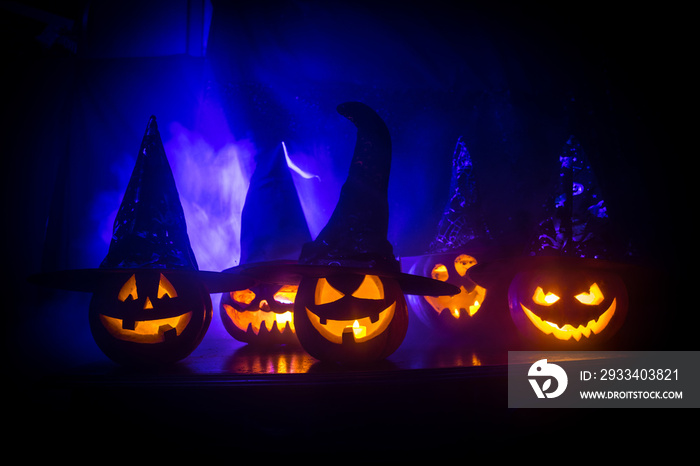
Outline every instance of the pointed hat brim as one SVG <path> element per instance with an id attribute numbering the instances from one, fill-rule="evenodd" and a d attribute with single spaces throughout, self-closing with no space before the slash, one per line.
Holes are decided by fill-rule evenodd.
<path id="1" fill-rule="evenodd" d="M 391 161 L 391 138 L 386 124 L 374 110 L 361 102 L 346 102 L 337 106 L 337 111 L 356 126 L 357 133 L 354 151 L 347 178 L 342 188 L 338 202 L 328 222 L 315 240 L 304 244 L 298 261 L 275 261 L 246 264 L 235 268 L 241 273 L 261 281 L 284 284 L 297 284 L 305 277 L 318 278 L 341 274 L 374 275 L 396 279 L 404 293 L 428 296 L 455 295 L 461 291 L 457 287 L 431 278 L 402 273 L 393 252 L 393 248 L 387 239 L 388 217 L 387 191 Z"/>
<path id="2" fill-rule="evenodd" d="M 226 270 L 247 276 L 257 281 L 284 284 L 298 284 L 304 278 L 320 278 L 344 274 L 373 275 L 396 280 L 401 288 L 404 294 L 428 296 L 451 296 L 459 293 L 461 289 L 451 284 L 423 276 L 369 267 L 359 267 L 332 265 L 320 265 L 302 264 L 295 261 L 272 261 L 243 265 Z"/>
<path id="3" fill-rule="evenodd" d="M 140 267 L 142 268 L 94 269 L 77 269 L 65 270 L 36 274 L 28 277 L 28 281 L 44 287 L 82 292 L 94 292 L 102 287 L 104 283 L 113 280 L 116 276 L 147 272 L 160 272 L 170 275 L 179 275 L 184 277 L 188 280 L 202 282 L 210 293 L 218 293 L 250 288 L 258 282 L 252 277 L 233 273 L 182 269 L 152 268 Z"/>

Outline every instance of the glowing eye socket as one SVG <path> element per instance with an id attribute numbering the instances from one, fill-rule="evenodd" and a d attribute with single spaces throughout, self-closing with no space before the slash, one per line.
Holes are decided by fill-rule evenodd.
<path id="1" fill-rule="evenodd" d="M 447 269 L 445 265 L 441 264 L 436 264 L 433 269 L 431 273 L 432 278 L 438 280 L 443 281 L 445 281 L 449 278 L 449 274 Z"/>
<path id="2" fill-rule="evenodd" d="M 297 293 L 298 286 L 294 285 L 284 285 L 277 291 L 273 297 L 275 301 L 281 304 L 293 304 Z"/>
<path id="3" fill-rule="evenodd" d="M 344 294 L 331 286 L 325 278 L 320 278 L 317 282 L 315 293 L 315 304 L 320 305 L 330 303 L 338 300 L 342 298 Z"/>
<path id="4" fill-rule="evenodd" d="M 380 278 L 374 275 L 366 275 L 358 289 L 351 296 L 362 299 L 380 300 L 384 298 L 384 294 L 383 285 Z"/>
<path id="5" fill-rule="evenodd" d="M 132 275 L 122 287 L 119 292 L 118 297 L 119 301 L 124 301 L 131 296 L 132 301 L 138 299 L 137 289 L 135 275 Z"/>
<path id="6" fill-rule="evenodd" d="M 460 276 L 464 276 L 467 270 L 476 264 L 477 262 L 475 258 L 469 255 L 461 254 L 455 259 L 454 264 L 456 270 Z"/>
<path id="7" fill-rule="evenodd" d="M 593 283 L 589 289 L 588 293 L 580 293 L 574 297 L 580 302 L 587 305 L 598 305 L 604 300 L 604 296 L 597 284 Z"/>
<path id="8" fill-rule="evenodd" d="M 235 301 L 242 304 L 250 304 L 256 296 L 254 292 L 248 289 L 243 290 L 237 290 L 230 293 L 230 297 Z"/>
<path id="9" fill-rule="evenodd" d="M 157 298 L 160 299 L 167 295 L 170 298 L 174 298 L 178 296 L 173 286 L 165 276 L 161 273 L 160 277 L 157 295 Z"/>
<path id="10" fill-rule="evenodd" d="M 553 304 L 559 300 L 560 298 L 556 295 L 550 292 L 545 294 L 541 287 L 537 287 L 534 294 L 532 298 L 535 303 L 541 305 L 548 306 Z"/>

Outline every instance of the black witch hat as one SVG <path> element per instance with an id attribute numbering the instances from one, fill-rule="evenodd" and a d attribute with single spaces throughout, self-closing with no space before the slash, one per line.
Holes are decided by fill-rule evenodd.
<path id="1" fill-rule="evenodd" d="M 530 256 L 560 256 L 599 259 L 612 259 L 616 252 L 610 249 L 611 244 L 607 234 L 609 230 L 609 223 L 606 205 L 593 171 L 587 158 L 579 143 L 572 136 L 567 141 L 559 155 L 560 167 L 558 180 L 554 192 L 545 207 L 545 219 L 539 223 L 535 237 L 530 246 Z"/>
<path id="2" fill-rule="evenodd" d="M 286 150 L 283 142 L 278 144 L 273 153 L 268 156 L 263 155 L 256 158 L 256 168 L 252 175 L 242 211 L 240 244 L 241 248 L 240 264 L 244 266 L 256 263 L 277 260 L 293 260 L 299 256 L 300 247 L 312 239 L 286 160 Z"/>
<path id="3" fill-rule="evenodd" d="M 538 224 L 525 256 L 507 260 L 503 259 L 499 261 L 497 267 L 514 271 L 541 266 L 584 266 L 592 268 L 603 267 L 610 269 L 625 269 L 630 266 L 626 263 L 626 252 L 613 236 L 606 204 L 592 167 L 585 153 L 576 139 L 571 135 L 564 145 L 559 156 L 560 167 L 557 179 L 553 186 L 552 192 L 544 206 L 544 219 Z M 490 266 L 481 266 L 477 265 L 474 272 L 478 275 L 488 276 Z"/>
<path id="4" fill-rule="evenodd" d="M 249 269 L 248 273 L 260 280 L 291 282 L 305 277 L 326 277 L 340 273 L 373 274 L 397 279 L 405 294 L 435 295 L 453 295 L 460 290 L 444 282 L 421 276 L 401 273 L 399 261 L 395 258 L 392 245 L 387 239 L 389 214 L 388 201 L 388 189 L 391 160 L 391 138 L 387 126 L 378 114 L 364 103 L 348 102 L 337 106 L 338 112 L 354 123 L 358 130 L 354 152 L 347 178 L 342 188 L 337 205 L 328 222 L 315 240 L 304 244 L 297 262 L 265 264 Z"/>
<path id="5" fill-rule="evenodd" d="M 437 232 L 427 251 L 428 254 L 436 254 L 460 250 L 467 246 L 471 249 L 484 250 L 491 246 L 492 236 L 484 220 L 479 201 L 475 175 L 471 156 L 461 136 L 456 144 L 452 160 L 452 169 L 450 185 L 450 197 L 438 225 Z"/>
<path id="6" fill-rule="evenodd" d="M 103 281 L 116 274 L 129 274 L 148 269 L 155 269 L 189 276 L 204 283 L 210 293 L 229 291 L 248 287 L 252 283 L 252 279 L 219 272 L 200 271 L 190 244 L 184 214 L 170 166 L 168 162 L 158 129 L 155 116 L 150 116 L 135 165 L 120 207 L 114 222 L 113 233 L 108 253 L 98 268 L 66 270 L 35 275 L 29 280 L 41 285 L 68 290 L 92 292 L 99 288 Z"/>

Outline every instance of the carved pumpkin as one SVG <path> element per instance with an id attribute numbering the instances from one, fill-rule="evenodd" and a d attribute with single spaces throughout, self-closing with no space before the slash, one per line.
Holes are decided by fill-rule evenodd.
<path id="1" fill-rule="evenodd" d="M 169 272 L 162 272 L 157 269 L 115 274 L 113 278 L 104 282 L 93 294 L 89 310 L 89 317 L 92 334 L 98 346 L 110 358 L 120 363 L 137 364 L 170 363 L 186 357 L 198 346 L 207 331 L 212 315 L 212 306 L 209 292 L 203 284 L 187 275 Z"/>
<path id="2" fill-rule="evenodd" d="M 418 274 L 455 285 L 460 288 L 460 293 L 452 296 L 422 296 L 408 295 L 407 299 L 411 308 L 424 323 L 433 328 L 459 332 L 469 327 L 471 322 L 477 318 L 477 313 L 481 308 L 486 298 L 487 290 L 469 277 L 469 269 L 477 263 L 477 259 L 471 255 L 454 252 L 421 256 L 411 268 L 410 273 Z"/>
<path id="3" fill-rule="evenodd" d="M 274 261 L 285 261 L 299 256 L 301 245 L 311 240 L 306 221 L 287 162 L 288 156 L 285 143 L 281 141 L 272 152 L 263 151 L 256 156 L 256 167 L 252 176 L 241 215 L 240 245 L 241 249 L 240 265 L 224 270 L 231 273 L 244 274 L 249 267 Z M 223 294 L 220 303 L 220 314 L 223 325 L 232 337 L 242 342 L 258 346 L 299 344 L 294 330 L 293 311 L 298 279 L 277 283 L 259 283 L 253 287 Z"/>
<path id="4" fill-rule="evenodd" d="M 262 283 L 252 288 L 230 292 L 222 295 L 220 306 L 220 315 L 224 326 L 231 336 L 242 342 L 255 345 L 265 346 L 287 344 L 297 344 L 298 340 L 296 336 L 293 318 L 294 303 L 297 291 L 297 285 L 290 285 L 268 284 Z"/>
<path id="5" fill-rule="evenodd" d="M 585 154 L 573 135 L 567 141 L 559 155 L 559 173 L 553 185 L 553 192 L 545 205 L 545 218 L 538 224 L 530 244 L 528 256 L 514 263 L 517 273 L 509 285 L 508 296 L 511 316 L 517 327 L 522 333 L 540 343 L 548 342 L 571 347 L 594 346 L 608 339 L 617 332 L 626 317 L 628 306 L 627 290 L 621 274 L 630 267 L 624 264 L 626 246 L 611 232 L 607 205 Z"/>
<path id="6" fill-rule="evenodd" d="M 600 267 L 577 267 L 573 265 L 566 267 L 545 267 L 522 271 L 515 276 L 508 289 L 508 298 L 511 316 L 518 330 L 528 338 L 540 342 L 576 346 L 585 346 L 605 341 L 613 335 L 621 326 L 626 316 L 628 305 L 627 291 L 623 281 L 617 274 Z"/>
<path id="7" fill-rule="evenodd" d="M 386 358 L 400 346 L 408 328 L 408 314 L 404 293 L 429 295 L 456 294 L 459 290 L 452 285 L 426 277 L 402 273 L 387 236 L 388 222 L 388 182 L 391 163 L 391 138 L 386 124 L 374 110 L 360 102 L 345 102 L 336 109 L 358 127 L 355 148 L 347 178 L 341 189 L 339 200 L 328 222 L 314 240 L 303 244 L 297 263 L 270 263 L 245 268 L 246 275 L 268 283 L 299 283 L 294 309 L 294 324 L 300 344 L 309 354 L 317 359 L 343 363 L 367 362 Z"/>
<path id="8" fill-rule="evenodd" d="M 155 116 L 150 117 L 141 145 L 134 169 L 115 219 L 108 252 L 98 268 L 61 270 L 36 275 L 30 279 L 43 286 L 92 293 L 88 315 L 93 336 L 97 344 L 108 357 L 122 364 L 143 365 L 174 362 L 188 356 L 198 345 L 206 333 L 212 317 L 211 293 L 220 293 L 249 288 L 256 282 L 239 274 L 224 272 L 200 271 L 190 244 L 184 214 L 175 183 L 160 136 Z"/>
<path id="9" fill-rule="evenodd" d="M 305 350 L 314 357 L 321 360 L 331 360 L 339 362 L 366 362 L 385 358 L 394 352 L 402 342 L 408 328 L 408 312 L 403 293 L 397 281 L 391 278 L 369 275 L 342 273 L 319 278 L 307 277 L 302 278 L 295 303 L 294 321 L 299 337 L 304 343 Z"/>

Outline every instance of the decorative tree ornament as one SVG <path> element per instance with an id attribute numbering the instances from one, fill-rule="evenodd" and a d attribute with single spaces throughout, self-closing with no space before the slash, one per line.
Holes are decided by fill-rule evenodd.
<path id="1" fill-rule="evenodd" d="M 242 211 L 241 230 L 241 265 L 223 271 L 230 273 L 243 273 L 249 265 L 276 260 L 291 260 L 298 257 L 301 245 L 309 241 L 311 237 L 297 193 L 286 162 L 284 142 L 269 155 L 258 157 Z M 225 328 L 235 339 L 252 345 L 263 346 L 286 344 L 298 344 L 293 318 L 294 302 L 297 290 L 297 281 L 279 284 L 259 283 L 250 289 L 232 291 L 222 295 L 220 303 L 220 316 Z"/>
<path id="2" fill-rule="evenodd" d="M 251 278 L 226 273 L 199 271 L 188 237 L 184 215 L 173 176 L 165 154 L 155 117 L 149 120 L 132 174 L 114 223 L 113 234 L 108 253 L 98 268 L 59 271 L 33 276 L 32 281 L 45 286 L 93 293 L 88 313 L 91 330 L 98 347 L 111 359 L 124 365 L 146 365 L 172 363 L 188 356 L 199 344 L 207 331 L 212 315 L 212 306 L 209 294 L 250 287 L 254 282 Z"/>
<path id="3" fill-rule="evenodd" d="M 617 250 L 608 236 L 608 218 L 607 209 L 591 168 L 580 146 L 572 137 L 566 143 L 560 157 L 559 183 L 546 208 L 547 217 L 539 224 L 537 234 L 531 245 L 530 257 L 518 262 L 515 275 L 508 289 L 508 299 L 511 317 L 519 331 L 528 338 L 543 344 L 555 344 L 573 347 L 591 346 L 609 339 L 621 327 L 627 314 L 628 300 L 626 287 L 619 273 L 624 267 L 619 261 Z"/>
<path id="4" fill-rule="evenodd" d="M 442 281 L 401 272 L 391 244 L 387 241 L 388 219 L 388 184 L 391 161 L 391 139 L 387 126 L 375 111 L 362 103 L 348 102 L 338 106 L 338 112 L 354 123 L 357 128 L 356 144 L 347 179 L 341 190 L 339 201 L 329 221 L 314 241 L 304 244 L 297 262 L 285 262 L 250 268 L 247 273 L 259 280 L 286 283 L 296 280 L 299 284 L 294 309 L 294 322 L 299 340 L 304 349 L 316 359 L 346 363 L 368 362 L 388 357 L 401 345 L 406 333 L 409 317 L 403 293 L 435 296 L 456 294 L 460 289 Z"/>
<path id="5" fill-rule="evenodd" d="M 461 136 L 457 142 L 453 156 L 450 189 L 450 198 L 439 223 L 437 235 L 431 243 L 427 254 L 420 256 L 404 258 L 406 263 L 412 263 L 408 272 L 447 282 L 458 287 L 461 291 L 453 296 L 406 296 L 409 306 L 419 319 L 430 327 L 439 331 L 463 335 L 474 325 L 473 321 L 481 317 L 484 313 L 477 314 L 484 304 L 487 294 L 486 288 L 475 282 L 469 275 L 470 268 L 489 256 L 492 240 L 489 230 L 484 221 L 478 200 L 476 181 L 471 157 Z"/>

